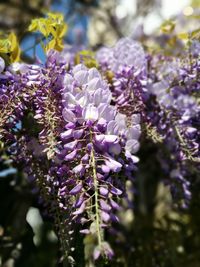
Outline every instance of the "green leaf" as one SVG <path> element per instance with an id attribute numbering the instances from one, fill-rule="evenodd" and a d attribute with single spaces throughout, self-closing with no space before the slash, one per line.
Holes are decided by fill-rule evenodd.
<path id="1" fill-rule="evenodd" d="M 189 39 L 189 34 L 187 33 L 183 33 L 185 32 L 181 33 L 177 35 L 179 39 L 186 41 Z"/>
<path id="2" fill-rule="evenodd" d="M 16 37 L 15 33 L 12 32 L 7 36 L 8 37 L 1 40 L 0 41 L 0 54 L 1 54 L 3 58 L 9 59 L 10 62 L 14 62 L 19 61 L 20 57 L 20 53 L 21 53 L 19 44 Z"/>
<path id="3" fill-rule="evenodd" d="M 194 39 L 200 40 L 200 29 L 198 29 L 191 32 L 191 38 Z"/>
<path id="4" fill-rule="evenodd" d="M 98 64 L 95 58 L 95 54 L 92 51 L 88 50 L 83 50 L 81 51 L 76 54 L 76 59 L 75 57 L 76 64 L 82 63 L 86 65 L 89 68 L 96 67 L 97 69 L 98 65 Z"/>
<path id="5" fill-rule="evenodd" d="M 50 39 L 49 43 L 45 46 L 45 50 L 46 52 L 51 49 L 56 49 L 54 50 L 62 51 L 63 47 L 64 47 L 63 42 L 63 38 L 67 31 L 67 26 L 64 21 L 64 17 L 62 14 L 52 13 L 48 13 L 48 17 L 46 18 L 41 18 L 32 20 L 31 24 L 28 28 L 28 30 L 32 32 L 37 31 L 39 31 L 45 38 Z"/>
<path id="6" fill-rule="evenodd" d="M 163 24 L 162 24 L 160 28 L 163 33 L 167 33 L 168 34 L 173 32 L 175 28 L 176 25 L 174 21 L 170 20 L 165 21 Z"/>

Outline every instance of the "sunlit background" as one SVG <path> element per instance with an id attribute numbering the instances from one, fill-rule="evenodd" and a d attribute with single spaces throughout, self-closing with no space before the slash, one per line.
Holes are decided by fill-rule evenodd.
<path id="1" fill-rule="evenodd" d="M 35 44 L 35 39 L 29 36 L 28 32 L 21 34 L 27 29 L 29 21 L 34 17 L 42 16 L 43 13 L 50 9 L 53 11 L 65 13 L 65 19 L 68 24 L 69 28 L 67 36 L 65 37 L 66 43 L 87 46 L 94 48 L 104 45 L 113 45 L 121 36 L 131 36 L 136 39 L 142 34 L 149 35 L 156 31 L 162 22 L 175 16 L 181 32 L 185 17 L 191 17 L 191 22 L 190 26 L 192 30 L 196 25 L 192 20 L 192 16 L 198 10 L 193 8 L 199 5 L 199 0 L 100 0 L 64 0 L 32 1 L 11 0 L 7 1 L 0 1 L 0 29 L 5 30 L 14 29 L 19 35 L 23 48 L 27 52 L 23 55 L 26 60 L 30 57 L 32 57 L 34 52 L 32 48 Z M 42 52 L 40 45 L 36 45 L 36 53 L 39 54 L 41 59 L 44 60 L 44 55 Z"/>

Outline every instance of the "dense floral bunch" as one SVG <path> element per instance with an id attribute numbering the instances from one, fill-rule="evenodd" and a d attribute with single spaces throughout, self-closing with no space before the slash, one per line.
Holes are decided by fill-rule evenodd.
<path id="1" fill-rule="evenodd" d="M 166 58 L 165 61 L 161 58 L 157 57 L 151 60 L 152 67 L 149 74 L 150 80 L 148 87 L 151 95 L 156 97 L 157 108 L 151 114 L 152 121 L 158 130 L 163 139 L 172 161 L 170 164 L 168 159 L 167 168 L 171 179 L 176 179 L 179 185 L 182 185 L 182 192 L 183 192 L 185 201 L 183 206 L 187 203 L 191 196 L 190 191 L 190 180 L 184 179 L 191 176 L 190 169 L 187 164 L 192 164 L 198 168 L 200 160 L 199 133 L 199 123 L 200 109 L 198 100 L 199 88 L 199 59 L 195 55 L 193 59 L 188 60 L 189 64 L 187 64 L 187 59 L 175 58 Z M 172 189 L 175 195 L 181 193 L 176 189 L 180 186 L 172 184 L 171 183 Z"/>
<path id="2" fill-rule="evenodd" d="M 50 50 L 47 54 L 46 64 L 35 64 L 31 65 L 15 63 L 6 67 L 4 60 L 0 56 L 0 137 L 7 145 L 10 155 L 17 166 L 23 166 L 23 170 L 27 175 L 35 191 L 39 191 L 41 201 L 49 215 L 54 218 L 63 253 L 73 265 L 73 258 L 71 257 L 73 237 L 77 225 L 80 234 L 84 235 L 86 246 L 88 238 L 93 244 L 87 260 L 92 261 L 98 260 L 104 257 L 111 259 L 114 253 L 107 239 L 107 233 L 119 223 L 118 212 L 122 207 L 129 205 L 127 187 L 127 181 L 132 182 L 131 193 L 135 193 L 134 186 L 135 176 L 138 171 L 139 158 L 135 155 L 138 151 L 143 140 L 149 138 L 159 147 L 162 142 L 162 148 L 159 152 L 161 162 L 166 180 L 170 185 L 175 205 L 185 207 L 190 203 L 190 177 L 193 171 L 199 168 L 200 156 L 199 149 L 200 134 L 198 129 L 200 118 L 199 94 L 200 86 L 200 63 L 197 53 L 197 45 L 190 57 L 189 63 L 183 63 L 181 58 L 172 59 L 168 57 L 147 55 L 140 44 L 129 38 L 123 38 L 112 48 L 101 48 L 97 53 L 96 57 L 98 69 L 81 64 L 76 64 L 74 51 L 67 50 L 61 53 Z M 29 129 L 26 125 L 26 120 L 31 120 L 34 129 Z M 194 168 L 187 168 L 190 164 Z M 122 204 L 123 199 L 127 204 Z"/>
<path id="3" fill-rule="evenodd" d="M 138 140 L 140 133 L 140 126 L 137 124 L 139 119 L 132 117 L 132 125 L 128 127 L 125 116 L 117 112 L 116 108 L 110 104 L 111 100 L 111 93 L 107 84 L 101 77 L 100 73 L 94 68 L 88 69 L 83 65 L 77 65 L 71 70 L 70 74 L 66 74 L 64 80 L 64 88 L 62 92 L 63 100 L 63 117 L 66 122 L 65 129 L 61 134 L 62 146 L 58 154 L 60 159 L 67 163 L 69 180 L 66 182 L 66 186 L 62 190 L 66 190 L 69 195 L 74 195 L 76 200 L 74 206 L 73 219 L 90 225 L 89 229 L 81 230 L 85 233 L 96 233 L 98 240 L 98 250 L 96 251 L 95 258 L 101 252 L 103 236 L 102 229 L 110 222 L 117 219 L 113 212 L 119 205 L 115 202 L 120 195 L 125 194 L 124 190 L 126 177 L 131 179 L 133 175 L 132 173 L 138 160 L 133 154 L 137 152 L 139 148 Z M 87 210 L 87 217 L 82 218 L 82 214 Z"/>
<path id="4" fill-rule="evenodd" d="M 13 64 L 10 68 L 15 76 L 20 82 L 20 90 L 15 90 L 17 94 L 21 93 L 21 98 L 14 98 L 18 106 L 23 107 L 21 117 L 18 116 L 18 120 L 30 112 L 41 130 L 35 135 L 28 130 L 19 129 L 16 137 L 15 150 L 15 157 L 19 163 L 23 163 L 24 171 L 28 174 L 29 180 L 36 180 L 35 186 L 41 191 L 42 201 L 49 207 L 51 215 L 55 216 L 55 209 L 64 220 L 64 212 L 69 211 L 68 217 L 84 226 L 80 231 L 87 235 L 93 235 L 95 244 L 93 255 L 94 259 L 99 258 L 100 254 L 111 257 L 113 253 L 108 243 L 104 242 L 104 229 L 113 222 L 119 221 L 115 214 L 119 207 L 117 203 L 120 197 L 126 197 L 125 184 L 127 179 L 132 180 L 138 159 L 134 154 L 139 150 L 140 122 L 140 114 L 132 114 L 128 118 L 119 112 L 116 106 L 111 105 L 112 94 L 107 82 L 102 77 L 98 70 L 94 68 L 89 69 L 83 65 L 77 65 L 67 72 L 62 56 L 54 52 L 50 51 L 45 66 L 20 64 Z M 46 157 L 51 163 L 50 167 L 43 163 Z M 3 121 L 2 129 L 6 128 L 7 121 Z M 25 130 L 23 137 L 18 133 Z M 5 86 L 4 77 L 2 77 L 3 86 Z M 12 89 L 11 84 L 7 88 Z M 18 124 L 15 120 L 15 124 L 11 128 Z M 4 62 L 2 58 L 2 67 Z"/>
<path id="5" fill-rule="evenodd" d="M 169 181 L 174 197 L 178 198 L 182 206 L 186 204 L 190 198 L 190 182 L 185 177 L 190 176 L 187 165 L 188 161 L 192 161 L 194 165 L 199 162 L 199 135 L 198 131 L 199 111 L 199 105 L 196 96 L 198 95 L 199 87 L 199 62 L 198 57 L 195 52 L 190 60 L 190 64 L 181 58 L 171 58 L 160 55 L 150 56 L 145 54 L 141 46 L 137 43 L 128 38 L 123 38 L 118 42 L 114 48 L 101 48 L 97 54 L 97 59 L 100 63 L 105 75 L 111 77 L 111 90 L 116 107 L 128 117 L 132 114 L 138 111 L 141 116 L 145 133 L 156 143 L 163 143 L 166 149 L 171 155 L 162 157 L 162 163 L 164 170 L 173 181 L 175 177 L 176 182 Z M 149 70 L 147 71 L 147 64 Z"/>

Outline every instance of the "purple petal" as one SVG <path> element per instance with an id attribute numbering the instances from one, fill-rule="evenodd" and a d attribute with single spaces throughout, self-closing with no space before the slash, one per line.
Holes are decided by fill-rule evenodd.
<path id="1" fill-rule="evenodd" d="M 39 113 L 35 115 L 34 118 L 35 119 L 37 120 L 42 118 L 43 115 Z"/>
<path id="2" fill-rule="evenodd" d="M 109 192 L 107 188 L 103 187 L 100 187 L 99 191 L 100 193 L 100 195 L 105 196 L 107 196 Z"/>
<path id="3" fill-rule="evenodd" d="M 108 222 L 110 220 L 110 216 L 107 212 L 103 211 L 101 211 L 101 217 L 104 222 Z"/>
<path id="4" fill-rule="evenodd" d="M 71 185 L 75 185 L 76 181 L 74 179 L 70 178 L 66 180 L 65 184 L 69 186 Z"/>
<path id="5" fill-rule="evenodd" d="M 85 170 L 84 166 L 81 164 L 78 165 L 71 170 L 76 174 L 79 174 L 81 176 L 84 174 Z"/>
<path id="6" fill-rule="evenodd" d="M 86 84 L 88 79 L 88 71 L 86 70 L 81 70 L 77 72 L 74 74 L 74 76 L 77 82 L 81 85 Z"/>
<path id="7" fill-rule="evenodd" d="M 133 114 L 132 117 L 132 124 L 135 125 L 140 123 L 141 119 L 141 115 L 139 114 Z"/>
<path id="8" fill-rule="evenodd" d="M 69 194 L 74 195 L 78 194 L 81 190 L 83 186 L 82 187 L 82 182 L 81 182 L 75 186 L 69 193 Z"/>
<path id="9" fill-rule="evenodd" d="M 89 220 L 89 219 L 82 217 L 78 220 L 80 220 L 80 222 L 82 225 L 88 222 Z"/>
<path id="10" fill-rule="evenodd" d="M 106 255 L 107 258 L 110 259 L 114 256 L 114 253 L 110 246 L 107 242 L 103 242 L 102 245 L 102 251 L 104 255 Z"/>
<path id="11" fill-rule="evenodd" d="M 95 261 L 96 260 L 100 257 L 101 253 L 101 251 L 98 245 L 97 248 L 96 246 L 93 253 L 93 257 Z"/>
<path id="12" fill-rule="evenodd" d="M 116 215 L 112 214 L 111 213 L 111 218 L 112 222 L 119 223 L 119 219 Z"/>
<path id="13" fill-rule="evenodd" d="M 99 142 L 99 143 L 103 142 L 103 141 L 105 137 L 105 135 L 101 134 L 95 136 L 95 141 Z"/>
<path id="14" fill-rule="evenodd" d="M 109 173 L 110 172 L 110 168 L 106 165 L 102 165 L 101 168 L 104 173 Z"/>
<path id="15" fill-rule="evenodd" d="M 109 151 L 108 149 L 109 153 L 116 155 L 119 155 L 121 152 L 121 147 L 119 143 L 115 144 L 113 144 L 109 145 Z"/>
<path id="16" fill-rule="evenodd" d="M 76 208 L 79 208 L 83 202 L 84 200 L 84 196 L 82 193 L 80 197 L 78 197 L 78 198 L 73 206 Z"/>
<path id="17" fill-rule="evenodd" d="M 82 70 L 87 71 L 88 70 L 86 66 L 82 64 L 79 64 L 75 66 L 74 67 L 72 71 L 73 73 L 74 74 L 79 71 Z"/>
<path id="18" fill-rule="evenodd" d="M 0 73 L 2 73 L 5 67 L 5 60 L 4 62 L 3 58 L 0 57 Z"/>
<path id="19" fill-rule="evenodd" d="M 111 121 L 109 121 L 107 125 L 107 132 L 108 134 L 112 134 L 117 135 L 118 133 L 118 128 L 117 123 L 113 120 Z"/>
<path id="20" fill-rule="evenodd" d="M 101 78 L 96 77 L 92 79 L 88 82 L 87 86 L 87 90 L 91 91 L 95 91 L 96 92 L 98 88 L 101 88 L 103 86 L 101 80 Z"/>
<path id="21" fill-rule="evenodd" d="M 68 92 L 67 93 L 63 95 L 63 104 L 66 108 L 67 107 L 73 108 L 77 103 L 77 102 L 74 95 L 71 94 L 73 93 Z"/>
<path id="22" fill-rule="evenodd" d="M 75 124 L 76 123 L 69 122 L 65 125 L 65 129 L 68 129 L 66 130 L 70 129 L 74 129 L 76 127 Z"/>
<path id="23" fill-rule="evenodd" d="M 73 133 L 73 137 L 76 139 L 80 139 L 83 134 L 84 130 L 82 129 L 80 130 L 75 130 Z"/>
<path id="24" fill-rule="evenodd" d="M 113 209 L 119 210 L 120 209 L 120 205 L 119 207 L 118 202 L 117 204 L 114 200 L 110 199 L 110 203 Z"/>
<path id="25" fill-rule="evenodd" d="M 98 109 L 92 105 L 90 104 L 85 108 L 84 107 L 83 111 L 82 115 L 85 120 L 94 121 L 96 121 L 97 120 L 99 115 L 98 113 Z"/>
<path id="26" fill-rule="evenodd" d="M 138 163 L 139 162 L 139 158 L 133 155 L 128 151 L 127 152 L 126 150 L 125 155 L 127 159 L 131 159 L 133 163 Z"/>
<path id="27" fill-rule="evenodd" d="M 114 143 L 118 141 L 119 141 L 118 136 L 114 135 L 107 135 L 109 134 L 105 135 L 105 137 L 104 137 L 106 142 L 109 143 Z"/>
<path id="28" fill-rule="evenodd" d="M 110 211 L 111 209 L 111 207 L 102 199 L 100 199 L 100 205 L 102 210 L 106 211 Z"/>
<path id="29" fill-rule="evenodd" d="M 87 154 L 85 154 L 81 159 L 81 160 L 83 163 L 87 163 L 89 159 L 89 155 Z"/>
<path id="30" fill-rule="evenodd" d="M 88 72 L 89 76 L 89 78 L 90 80 L 96 77 L 101 77 L 99 72 L 96 68 L 92 67 L 94 68 L 90 68 Z"/>
<path id="31" fill-rule="evenodd" d="M 96 90 L 94 94 L 94 103 L 97 107 L 98 106 L 102 103 L 106 103 L 109 104 L 111 100 L 112 95 L 110 91 L 107 88 L 105 89 L 100 88 Z"/>
<path id="32" fill-rule="evenodd" d="M 67 151 L 72 150 L 76 147 L 77 143 L 77 140 L 70 142 L 64 145 L 64 147 Z"/>
<path id="33" fill-rule="evenodd" d="M 139 149 L 140 146 L 138 141 L 134 139 L 129 140 L 127 141 L 125 146 L 125 150 L 129 151 L 131 154 L 134 153 L 136 153 Z"/>
<path id="34" fill-rule="evenodd" d="M 71 84 L 72 84 L 73 80 L 73 77 L 69 74 L 65 74 L 63 83 L 64 83 L 65 86 L 67 86 Z"/>
<path id="35" fill-rule="evenodd" d="M 112 120 L 114 120 L 115 114 L 116 112 L 114 108 L 115 107 L 109 106 L 106 104 L 101 104 L 98 108 L 99 114 L 99 118 L 102 118 L 108 122 Z"/>
<path id="36" fill-rule="evenodd" d="M 109 167 L 112 171 L 117 172 L 119 172 L 121 170 L 122 166 L 122 164 L 121 164 L 115 160 L 111 158 L 108 158 L 110 159 L 105 161 L 107 167 Z"/>
<path id="37" fill-rule="evenodd" d="M 85 234 L 90 234 L 90 230 L 88 229 L 83 229 L 79 231 L 80 233 Z"/>
<path id="38" fill-rule="evenodd" d="M 110 192 L 115 195 L 121 195 L 123 192 L 119 189 L 113 186 L 112 185 Z"/>
<path id="39" fill-rule="evenodd" d="M 85 202 L 83 202 L 79 209 L 74 212 L 73 211 L 73 215 L 77 215 L 82 214 L 85 210 Z"/>
<path id="40" fill-rule="evenodd" d="M 62 112 L 63 118 L 64 118 L 66 122 L 74 122 L 72 123 L 76 122 L 76 117 L 74 113 L 70 110 L 66 108 L 64 108 Z"/>
<path id="41" fill-rule="evenodd" d="M 138 140 L 141 134 L 141 127 L 138 123 L 138 125 L 135 125 L 128 129 L 127 134 L 127 139 L 134 139 Z"/>
<path id="42" fill-rule="evenodd" d="M 62 133 L 61 134 L 60 136 L 63 141 L 65 141 L 72 137 L 72 129 L 70 129 Z"/>
<path id="43" fill-rule="evenodd" d="M 67 161 L 73 160 L 76 156 L 77 152 L 77 150 L 75 150 L 65 156 L 64 160 Z"/>
<path id="44" fill-rule="evenodd" d="M 126 130 L 127 119 L 126 115 L 118 113 L 115 118 L 115 120 L 119 130 L 122 131 Z"/>

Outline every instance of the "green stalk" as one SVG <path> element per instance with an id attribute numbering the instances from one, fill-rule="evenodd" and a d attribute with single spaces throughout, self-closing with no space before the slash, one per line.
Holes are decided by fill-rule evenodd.
<path id="1" fill-rule="evenodd" d="M 102 237 L 100 225 L 99 205 L 98 200 L 99 196 L 98 191 L 98 182 L 96 168 L 95 153 L 93 145 L 92 144 L 91 154 L 91 163 L 93 171 L 94 188 L 95 192 L 94 191 L 95 203 L 95 210 L 96 226 L 98 242 L 98 244 L 101 248 L 102 241 Z M 90 130 L 90 142 L 92 143 L 92 133 Z"/>

